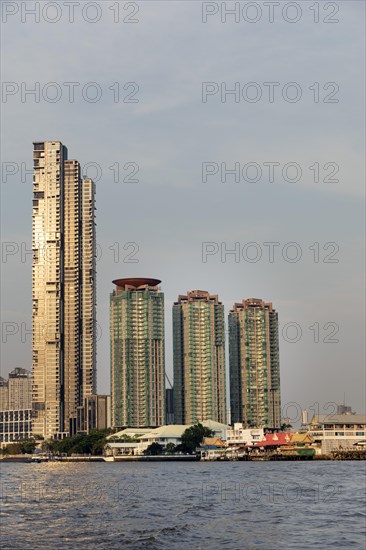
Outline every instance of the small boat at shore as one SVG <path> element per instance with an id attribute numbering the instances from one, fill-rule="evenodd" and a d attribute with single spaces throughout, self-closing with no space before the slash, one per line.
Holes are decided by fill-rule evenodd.
<path id="1" fill-rule="evenodd" d="M 39 463 L 48 462 L 50 459 L 49 455 L 43 454 L 35 454 L 30 458 L 29 462 L 34 463 Z"/>

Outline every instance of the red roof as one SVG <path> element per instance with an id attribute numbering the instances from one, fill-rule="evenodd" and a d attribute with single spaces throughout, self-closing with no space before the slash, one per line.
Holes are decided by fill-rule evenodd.
<path id="1" fill-rule="evenodd" d="M 290 432 L 281 432 L 277 433 L 272 433 L 265 435 L 263 440 L 254 444 L 255 447 L 278 446 L 285 445 L 289 443 L 292 435 Z"/>

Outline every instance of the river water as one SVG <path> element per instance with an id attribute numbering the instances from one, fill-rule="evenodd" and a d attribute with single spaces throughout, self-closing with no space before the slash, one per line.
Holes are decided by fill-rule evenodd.
<path id="1" fill-rule="evenodd" d="M 114 549 L 231 550 L 324 549 L 345 548 L 365 549 L 366 504 L 365 499 L 365 462 L 240 462 L 184 463 L 180 462 L 136 463 L 48 463 L 42 464 L 0 463 L 2 492 L 1 549 Z"/>

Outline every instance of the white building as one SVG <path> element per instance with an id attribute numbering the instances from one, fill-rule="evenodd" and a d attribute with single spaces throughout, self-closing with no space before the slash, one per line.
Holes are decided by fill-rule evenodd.
<path id="1" fill-rule="evenodd" d="M 142 455 L 147 448 L 153 443 L 157 443 L 165 447 L 170 443 L 178 446 L 181 442 L 181 438 L 186 429 L 191 425 L 165 425 L 154 429 L 148 428 L 127 428 L 119 432 L 112 434 L 107 437 L 108 442 L 105 448 L 106 455 L 114 455 L 112 456 L 127 454 Z M 225 439 L 227 430 L 231 427 L 211 420 L 201 422 L 203 426 L 208 428 L 214 432 L 214 436 L 218 438 Z M 135 438 L 135 442 L 130 440 Z"/>
<path id="2" fill-rule="evenodd" d="M 141 454 L 153 443 L 157 443 L 165 447 L 170 443 L 177 445 L 181 443 L 181 438 L 185 430 L 190 426 L 184 425 L 169 425 L 157 428 L 141 436 L 140 440 L 139 451 Z"/>
<path id="3" fill-rule="evenodd" d="M 245 428 L 242 423 L 234 423 L 234 428 L 228 428 L 226 432 L 226 441 L 229 446 L 236 446 L 253 445 L 258 442 L 264 439 L 264 428 Z"/>

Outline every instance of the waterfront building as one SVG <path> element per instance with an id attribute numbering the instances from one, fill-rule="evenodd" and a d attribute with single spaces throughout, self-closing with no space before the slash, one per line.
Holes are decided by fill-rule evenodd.
<path id="1" fill-rule="evenodd" d="M 211 295 L 207 291 L 193 290 L 184 295 L 180 295 L 173 306 L 173 356 L 174 378 L 174 421 L 178 424 L 192 424 L 209 420 L 226 423 L 226 391 L 225 368 L 225 341 L 224 308 L 217 295 Z"/>
<path id="2" fill-rule="evenodd" d="M 149 446 L 154 443 L 158 443 L 164 448 L 170 443 L 176 445 L 180 445 L 183 433 L 192 425 L 165 425 L 152 429 L 143 429 L 129 428 L 113 434 L 107 437 L 107 444 L 105 448 L 107 456 L 130 455 L 142 455 Z M 206 427 L 213 431 L 215 438 L 220 438 L 220 440 L 225 440 L 227 431 L 229 426 L 211 420 L 201 423 Z"/>
<path id="3" fill-rule="evenodd" d="M 278 450 L 280 447 L 288 445 L 291 441 L 292 435 L 294 435 L 290 432 L 275 432 L 271 433 L 266 433 L 261 441 L 256 442 L 253 447 L 256 449 L 263 450 L 271 452 L 271 451 Z"/>
<path id="4" fill-rule="evenodd" d="M 156 427 L 165 423 L 165 358 L 164 335 L 164 296 L 159 287 L 160 280 L 145 278 L 126 278 L 113 281 L 116 286 L 110 297 L 111 365 L 111 403 L 112 427 L 116 428 L 129 427 Z"/>
<path id="5" fill-rule="evenodd" d="M 271 303 L 267 303 L 259 299 L 250 298 L 235 304 L 229 314 L 229 350 L 231 418 L 233 423 L 242 423 L 247 427 L 280 429 L 281 423 L 280 374 L 278 325 L 278 315 Z"/>
<path id="6" fill-rule="evenodd" d="M 159 443 L 162 447 L 166 447 L 169 443 L 172 444 L 177 445 L 181 443 L 181 438 L 188 426 L 184 425 L 164 425 L 153 430 L 145 434 L 140 437 L 140 444 L 138 450 L 139 454 L 143 454 L 148 447 L 154 443 Z"/>
<path id="7" fill-rule="evenodd" d="M 77 432 L 77 408 L 83 404 L 85 397 L 96 393 L 96 322 L 95 315 L 96 293 L 96 253 L 94 207 L 95 185 L 91 179 L 81 177 L 80 166 L 77 160 L 68 160 L 67 149 L 60 141 L 34 142 L 33 160 L 34 164 L 32 230 L 33 265 L 32 270 L 32 287 L 33 309 L 32 315 L 33 383 L 33 433 L 48 437 L 60 438 Z"/>
<path id="8" fill-rule="evenodd" d="M 229 446 L 251 446 L 260 441 L 264 439 L 265 433 L 264 428 L 247 428 L 241 423 L 234 423 L 233 428 L 228 428 L 226 435 L 226 441 Z"/>
<path id="9" fill-rule="evenodd" d="M 328 414 L 326 415 L 314 415 L 308 425 L 303 427 L 319 446 L 321 450 L 321 454 L 328 454 L 333 450 L 353 448 L 355 444 L 366 440 L 366 414 Z"/>
<path id="10" fill-rule="evenodd" d="M 8 410 L 0 411 L 0 443 L 1 447 L 9 443 L 21 440 L 28 439 L 32 436 L 32 408 L 27 409 L 15 410 Z"/>

